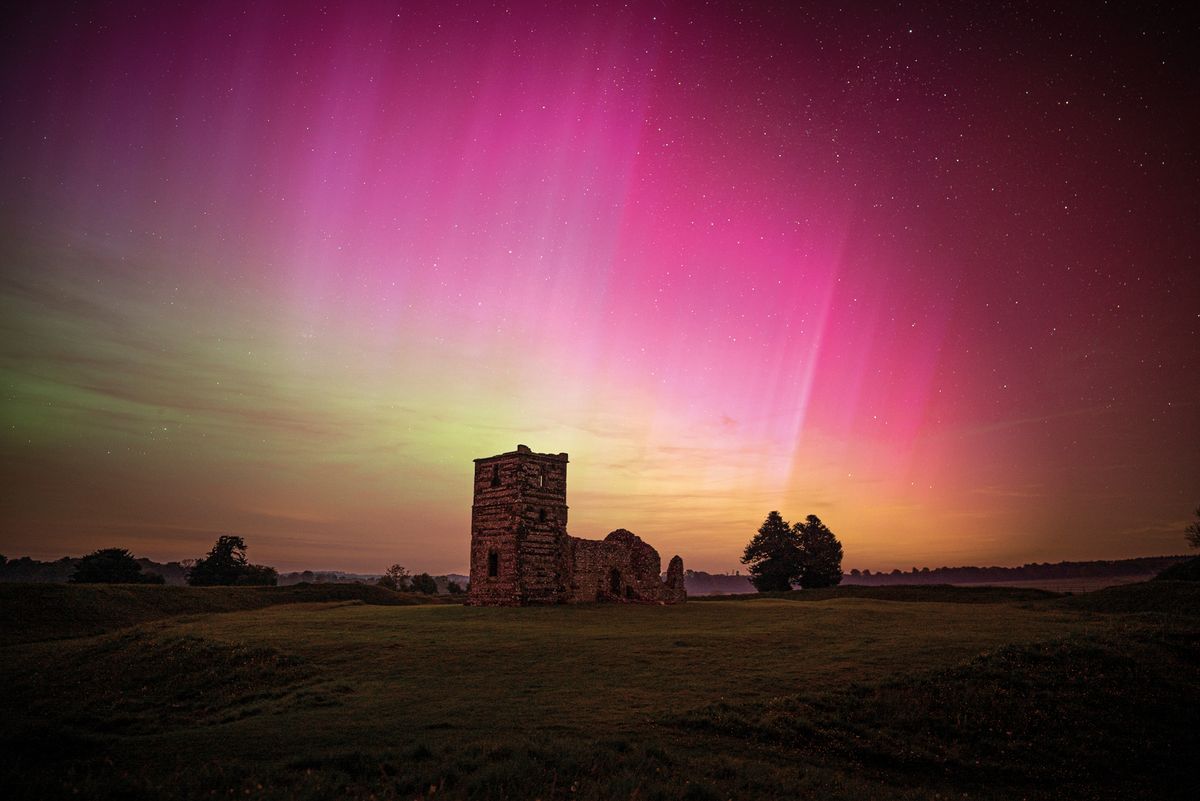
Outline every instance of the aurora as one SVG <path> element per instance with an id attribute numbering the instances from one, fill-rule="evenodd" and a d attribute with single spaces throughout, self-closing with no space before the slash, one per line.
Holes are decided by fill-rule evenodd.
<path id="1" fill-rule="evenodd" d="M 1017 21 L 998 7 L 847 10 L 648 3 L 480 6 L 213 2 L 191 6 L 43 4 L 22 13 L 4 39 L 0 271 L 4 552 L 51 559 L 116 544 L 161 560 L 197 556 L 222 532 L 245 536 L 258 560 L 287 569 L 379 570 L 397 561 L 436 573 L 466 569 L 473 458 L 527 442 L 536 450 L 571 452 L 571 533 L 596 538 L 617 518 L 697 570 L 733 570 L 740 548 L 770 508 L 820 514 L 845 543 L 847 568 L 1097 559 L 1180 552 L 1200 473 L 1196 359 L 1200 351 L 1195 52 L 1169 24 L 1132 25 L 1118 9 Z"/>

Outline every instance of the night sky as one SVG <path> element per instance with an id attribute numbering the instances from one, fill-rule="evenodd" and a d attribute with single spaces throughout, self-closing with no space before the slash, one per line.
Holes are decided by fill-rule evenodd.
<path id="1" fill-rule="evenodd" d="M 1182 529 L 1200 499 L 1200 123 L 1200 28 L 1194 11 L 1096 3 L 498 3 L 286 3 L 33 3 L 0 27 L 0 448 L 0 553 L 50 558 L 118 545 L 160 560 L 200 556 L 222 532 L 245 536 L 252 560 L 287 568 L 465 570 L 473 458 L 516 448 L 569 453 L 570 533 L 591 538 L 625 526 L 696 570 L 730 570 L 767 511 L 819 515 L 844 542 L 847 569 L 1112 558 L 1186 552 Z"/>

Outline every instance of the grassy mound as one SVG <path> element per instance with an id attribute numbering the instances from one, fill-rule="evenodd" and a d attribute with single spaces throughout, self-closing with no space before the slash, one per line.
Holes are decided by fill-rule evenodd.
<path id="1" fill-rule="evenodd" d="M 752 593 L 735 595 L 696 597 L 688 600 L 710 601 L 747 600 L 766 598 L 799 601 L 821 601 L 844 598 L 859 598 L 885 601 L 951 603 L 1002 603 L 1040 601 L 1059 597 L 1059 594 L 1040 589 L 986 586 L 922 585 L 865 586 L 861 585 L 847 585 L 831 588 L 794 590 L 785 592 Z"/>
<path id="2" fill-rule="evenodd" d="M 65 781 L 79 797 L 160 798 L 165 791 L 156 782 L 133 788 L 125 787 L 125 777 L 141 763 L 136 759 L 112 757 L 120 742 L 137 743 L 182 733 L 201 738 L 208 729 L 217 743 L 230 725 L 261 718 L 269 731 L 289 716 L 341 705 L 352 689 L 323 675 L 308 660 L 270 647 L 217 641 L 191 635 L 141 628 L 90 638 L 34 644 L 12 648 L 0 672 L 6 689 L 6 715 L 0 723 L 0 782 L 19 798 L 63 798 Z M 209 791 L 221 772 L 218 764 L 208 772 Z M 172 780 L 177 785 L 196 771 L 191 768 Z M 206 795 L 193 786 L 191 796 Z"/>
<path id="3" fill-rule="evenodd" d="M 6 672 L 6 680 L 25 720 L 53 720 L 60 728 L 78 735 L 138 735 L 228 722 L 321 695 L 299 691 L 313 674 L 301 659 L 266 647 L 217 642 L 194 636 L 169 635 L 136 629 L 92 639 L 81 639 L 57 648 L 53 662 L 38 661 L 34 652 Z"/>
<path id="4" fill-rule="evenodd" d="M 1186 561 L 1180 562 L 1167 568 L 1158 574 L 1155 580 L 1184 581 L 1200 582 L 1200 556 Z"/>
<path id="5" fill-rule="evenodd" d="M 1157 580 L 1115 586 L 1093 592 L 1061 599 L 1058 603 L 1063 606 L 1075 610 L 1108 613 L 1156 613 L 1174 616 L 1200 616 L 1200 583 L 1186 581 Z"/>
<path id="6" fill-rule="evenodd" d="M 1200 747 L 1200 734 L 1194 725 L 1200 706 L 1200 630 L 1106 639 L 1004 647 L 957 667 L 872 686 L 859 685 L 827 695 L 780 697 L 764 704 L 715 704 L 679 717 L 675 722 L 683 728 L 799 749 L 804 755 L 830 762 L 848 761 L 896 786 L 921 785 L 932 796 L 932 789 L 943 785 L 1012 797 L 1128 798 L 1185 798 L 1195 789 L 1192 766 Z"/>
<path id="7" fill-rule="evenodd" d="M 183 587 L 144 585 L 6 584 L 0 584 L 0 642 L 21 643 L 95 635 L 154 620 L 181 615 L 241 611 L 288 603 L 351 602 L 379 605 L 407 605 L 439 602 L 437 597 L 417 594 L 396 593 L 378 586 L 355 584 L 300 584 L 283 587 Z"/>

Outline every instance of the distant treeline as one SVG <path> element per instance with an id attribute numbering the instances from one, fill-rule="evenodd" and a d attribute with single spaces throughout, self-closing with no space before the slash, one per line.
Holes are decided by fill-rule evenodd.
<path id="1" fill-rule="evenodd" d="M 45 562 L 25 557 L 15 559 L 10 559 L 0 567 L 0 582 L 49 583 L 67 583 L 74 573 L 82 558 L 64 557 L 54 561 Z M 137 563 L 141 565 L 143 571 L 161 574 L 168 585 L 185 585 L 185 567 L 178 562 L 172 562 L 161 564 L 147 558 L 137 558 Z"/>
<path id="2" fill-rule="evenodd" d="M 1170 566 L 1188 560 L 1189 556 L 1161 556 L 1117 560 L 1067 561 L 1055 563 L 1031 563 L 1016 567 L 978 567 L 974 566 L 923 568 L 914 567 L 907 571 L 896 569 L 889 572 L 877 572 L 853 570 L 843 578 L 843 584 L 878 585 L 907 584 L 958 584 L 1118 577 L 1155 575 Z"/>
<path id="3" fill-rule="evenodd" d="M 66 583 L 74 573 L 81 559 L 76 557 L 64 557 L 58 560 L 45 562 L 25 557 L 10 559 L 0 565 L 0 582 L 45 583 Z M 278 585 L 292 585 L 302 583 L 317 583 L 374 584 L 381 574 L 358 574 L 335 571 L 313 571 L 309 570 L 278 574 Z M 145 558 L 136 559 L 144 572 L 161 574 L 167 585 L 185 586 L 187 566 L 177 561 L 161 563 Z M 439 593 L 447 593 L 448 581 L 456 581 L 462 586 L 466 585 L 467 577 L 455 574 L 435 577 Z"/>
<path id="4" fill-rule="evenodd" d="M 1142 576 L 1153 576 L 1170 566 L 1189 560 L 1189 556 L 1163 556 L 1113 560 L 1081 561 L 1051 563 L 1032 563 L 1016 567 L 980 567 L 976 566 L 898 569 L 876 572 L 855 569 L 844 575 L 842 585 L 866 585 L 871 586 L 927 584 L 973 584 L 1007 582 Z M 747 574 L 717 574 L 688 570 L 685 574 L 685 586 L 690 595 L 738 594 L 756 592 Z"/>

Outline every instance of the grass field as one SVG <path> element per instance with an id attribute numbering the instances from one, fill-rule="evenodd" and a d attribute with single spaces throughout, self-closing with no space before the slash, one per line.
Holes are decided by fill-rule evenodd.
<path id="1" fill-rule="evenodd" d="M 1066 598 L 1029 589 L 892 587 L 697 602 L 675 607 L 615 606 L 478 609 L 452 605 L 386 605 L 378 598 L 265 604 L 224 589 L 227 611 L 211 612 L 203 595 L 173 604 L 203 609 L 147 621 L 144 598 L 101 597 L 105 634 L 68 636 L 76 605 L 99 602 L 71 591 L 44 597 L 39 622 L 17 627 L 0 654 L 7 709 L 0 726 L 0 783 L 26 797 L 508 798 L 579 799 L 624 798 L 1193 798 L 1200 745 L 1195 724 L 1200 708 L 1200 595 L 1192 583 L 1156 582 Z M 119 626 L 124 607 L 137 625 Z"/>

